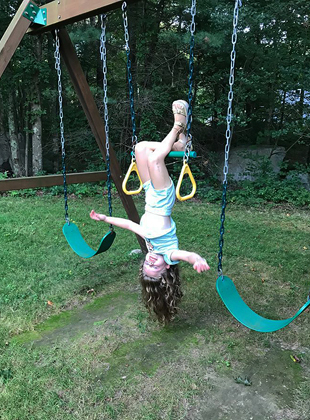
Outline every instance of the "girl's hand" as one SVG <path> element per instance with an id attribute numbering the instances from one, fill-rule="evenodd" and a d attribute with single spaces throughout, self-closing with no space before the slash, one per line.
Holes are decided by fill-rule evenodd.
<path id="1" fill-rule="evenodd" d="M 209 270 L 210 268 L 205 259 L 201 257 L 200 257 L 198 258 L 197 258 L 195 263 L 193 265 L 194 270 L 195 270 L 199 273 Z"/>
<path id="2" fill-rule="evenodd" d="M 94 220 L 99 221 L 106 221 L 107 217 L 106 215 L 96 213 L 93 209 L 90 213 L 90 217 Z"/>

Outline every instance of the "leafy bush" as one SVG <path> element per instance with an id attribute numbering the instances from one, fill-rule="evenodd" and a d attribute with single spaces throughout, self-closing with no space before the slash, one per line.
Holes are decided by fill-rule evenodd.
<path id="1" fill-rule="evenodd" d="M 7 192 L 7 196 L 8 195 L 12 197 L 32 197 L 37 195 L 37 193 L 38 189 L 26 189 L 22 190 L 15 190 Z"/>
<path id="2" fill-rule="evenodd" d="M 240 204 L 246 204 L 250 205 L 257 204 L 262 204 L 267 202 L 280 203 L 288 203 L 297 206 L 310 206 L 310 192 L 303 186 L 300 175 L 302 173 L 308 173 L 308 168 L 304 167 L 285 172 L 281 171 L 278 173 L 273 172 L 271 168 L 267 163 L 259 167 L 251 166 L 251 175 L 255 175 L 254 181 L 246 180 L 237 182 L 228 180 L 228 201 Z M 222 186 L 219 180 L 216 188 L 207 181 L 203 182 L 198 182 L 198 189 L 197 193 L 198 197 L 205 199 L 211 202 L 220 201 L 222 196 Z"/>
<path id="3" fill-rule="evenodd" d="M 76 184 L 68 185 L 67 190 L 69 195 L 72 194 L 78 197 L 91 197 L 105 193 L 103 192 L 107 189 L 104 182 L 100 183 L 82 184 Z M 30 197 L 40 195 L 62 196 L 64 192 L 63 185 L 50 187 L 29 189 L 21 190 L 16 190 L 10 191 L 6 194 L 13 197 Z"/>
<path id="4" fill-rule="evenodd" d="M 5 173 L 0 173 L 0 180 L 3 179 L 7 179 L 8 177 L 8 176 L 7 172 L 3 172 Z"/>

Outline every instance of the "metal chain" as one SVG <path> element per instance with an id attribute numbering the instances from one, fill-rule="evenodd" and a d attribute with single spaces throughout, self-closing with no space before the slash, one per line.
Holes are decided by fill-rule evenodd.
<path id="1" fill-rule="evenodd" d="M 189 73 L 189 90 L 188 99 L 189 107 L 188 112 L 187 133 L 189 140 L 186 145 L 184 156 L 184 162 L 188 162 L 192 144 L 192 140 L 191 129 L 192 119 L 193 81 L 194 59 L 194 50 L 195 40 L 194 36 L 195 32 L 196 0 L 192 0 L 191 13 L 192 19 L 190 28 L 191 34 L 190 50 Z M 129 89 L 130 102 L 132 125 L 132 156 L 135 161 L 135 147 L 138 142 L 136 131 L 135 115 L 134 106 L 134 93 L 132 80 L 131 65 L 130 55 L 129 38 L 128 24 L 127 7 L 127 3 L 124 1 L 122 5 L 123 18 L 124 30 L 125 46 L 127 57 L 127 73 Z"/>
<path id="2" fill-rule="evenodd" d="M 194 59 L 195 34 L 196 24 L 195 26 L 196 6 L 196 0 L 192 0 L 191 13 L 192 18 L 190 28 L 191 35 L 190 46 L 189 72 L 189 82 L 188 105 L 189 103 L 188 113 L 187 130 L 188 142 L 187 142 L 184 154 L 184 162 L 188 162 L 192 144 L 192 137 L 191 132 L 192 118 L 193 86 Z"/>
<path id="3" fill-rule="evenodd" d="M 111 181 L 110 160 L 109 137 L 109 120 L 108 111 L 107 78 L 107 63 L 106 59 L 107 55 L 106 50 L 106 15 L 102 13 L 101 18 L 101 25 L 100 48 L 100 55 L 102 63 L 103 77 L 103 93 L 104 115 L 105 126 L 106 146 L 106 153 L 107 175 L 108 198 L 109 208 L 109 212 L 110 218 L 112 215 L 112 186 Z M 113 226 L 111 224 L 109 229 L 113 230 Z"/>
<path id="4" fill-rule="evenodd" d="M 226 122 L 227 124 L 225 136 L 226 136 L 225 155 L 225 160 L 223 172 L 224 176 L 223 181 L 222 204 L 221 218 L 220 235 L 219 245 L 218 260 L 218 273 L 221 277 L 222 273 L 222 254 L 224 242 L 224 235 L 225 229 L 224 225 L 225 219 L 225 212 L 227 201 L 226 197 L 227 189 L 227 178 L 229 167 L 229 156 L 232 133 L 231 127 L 232 117 L 233 92 L 234 82 L 235 61 L 236 57 L 236 53 L 235 49 L 237 40 L 237 29 L 239 13 L 239 9 L 242 5 L 241 0 L 236 0 L 235 2 L 233 20 L 232 47 L 231 54 L 230 56 L 231 60 L 229 82 L 228 104 Z"/>
<path id="5" fill-rule="evenodd" d="M 134 106 L 134 92 L 132 79 L 131 66 L 130 54 L 129 37 L 128 25 L 127 8 L 127 3 L 124 1 L 122 5 L 122 11 L 124 30 L 125 46 L 127 57 L 127 74 L 129 90 L 130 104 L 131 113 L 132 127 L 132 157 L 135 161 L 135 147 L 138 142 L 136 131 L 135 113 Z"/>
<path id="6" fill-rule="evenodd" d="M 58 78 L 58 91 L 59 107 L 60 129 L 61 142 L 62 152 L 62 167 L 63 175 L 64 195 L 65 207 L 64 205 L 65 211 L 65 220 L 69 225 L 68 206 L 67 188 L 66 177 L 65 154 L 65 141 L 64 134 L 63 111 L 63 102 L 62 91 L 61 74 L 60 51 L 60 42 L 58 34 L 59 30 L 55 29 L 55 51 L 54 55 L 55 61 L 55 68 L 57 72 Z"/>

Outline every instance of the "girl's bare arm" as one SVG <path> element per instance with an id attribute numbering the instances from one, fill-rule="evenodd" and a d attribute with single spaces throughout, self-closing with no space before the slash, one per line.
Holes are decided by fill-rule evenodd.
<path id="1" fill-rule="evenodd" d="M 105 216 L 107 215 L 96 213 L 93 209 L 90 214 L 90 217 L 94 220 L 99 221 L 103 221 L 109 224 L 111 224 L 118 227 L 129 230 L 136 234 L 140 236 L 144 239 L 143 231 L 142 227 L 138 224 L 130 220 L 122 218 L 113 217 Z"/>
<path id="2" fill-rule="evenodd" d="M 172 261 L 179 261 L 179 260 L 187 262 L 192 265 L 195 270 L 199 273 L 209 270 L 210 268 L 208 264 L 205 259 L 200 256 L 199 254 L 182 250 L 177 250 L 172 252 L 170 257 Z"/>

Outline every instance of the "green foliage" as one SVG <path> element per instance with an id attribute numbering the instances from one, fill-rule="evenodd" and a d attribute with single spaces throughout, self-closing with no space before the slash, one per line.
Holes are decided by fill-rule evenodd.
<path id="1" fill-rule="evenodd" d="M 239 15 L 233 122 L 234 129 L 233 144 L 282 146 L 290 152 L 309 146 L 309 117 L 310 107 L 308 87 L 310 83 L 309 61 L 308 10 L 305 1 L 284 1 L 262 2 L 244 0 Z M 128 7 L 128 18 L 138 140 L 160 141 L 170 129 L 172 121 L 171 102 L 178 97 L 186 99 L 188 94 L 188 67 L 191 14 L 188 1 L 182 0 L 178 2 L 149 0 L 134 3 Z M 193 134 L 196 145 L 201 149 L 203 158 L 222 149 L 225 137 L 229 66 L 230 58 L 233 2 L 226 0 L 201 0 L 197 5 L 195 45 Z M 43 127 L 43 165 L 46 172 L 53 173 L 60 169 L 59 119 L 57 100 L 57 77 L 54 67 L 54 43 L 50 34 L 38 38 L 25 36 L 1 79 L 0 90 L 1 103 L 8 104 L 12 102 L 22 151 L 24 150 L 26 134 L 32 135 L 32 121 L 41 116 Z M 110 140 L 125 173 L 129 162 L 132 130 L 126 73 L 126 54 L 121 13 L 117 10 L 108 14 L 107 29 L 108 100 L 110 131 Z M 64 118 L 67 163 L 70 171 L 102 167 L 102 158 L 64 65 L 62 71 Z M 69 32 L 82 66 L 85 76 L 103 118 L 102 67 L 99 50 L 100 22 L 97 16 L 69 26 Z M 11 0 L 0 6 L 1 13 L 0 34 L 3 34 L 20 2 Z M 2 108 L 0 119 L 1 134 L 8 131 L 8 106 Z M 195 173 L 200 181 L 204 178 L 204 169 L 200 167 Z M 309 163 L 309 154 L 305 153 L 299 160 L 305 164 Z M 39 103 L 41 107 L 33 110 L 33 103 Z"/>
<path id="2" fill-rule="evenodd" d="M 78 197 L 84 197 L 82 196 L 88 197 L 92 197 L 98 195 L 102 195 L 105 186 L 96 184 L 75 184 L 71 186 L 69 186 L 68 193 L 76 195 Z"/>
<path id="3" fill-rule="evenodd" d="M 23 190 L 17 190 L 9 191 L 7 194 L 12 197 L 31 197 L 36 196 L 37 192 L 37 189 L 25 189 Z"/>
<path id="4" fill-rule="evenodd" d="M 0 171 L 0 180 L 3 179 L 3 180 L 8 178 L 8 176 L 7 172 L 1 173 Z"/>
<path id="5" fill-rule="evenodd" d="M 285 179 L 280 179 L 279 177 L 267 178 L 259 178 L 254 181 L 240 181 L 232 185 L 228 185 L 228 189 L 227 196 L 228 202 L 248 205 L 268 203 L 286 203 L 301 207 L 310 206 L 310 191 L 304 188 L 299 177 L 289 176 Z M 222 197 L 221 186 L 219 185 L 217 189 L 202 185 L 198 190 L 197 196 L 212 202 L 221 201 Z"/>
<path id="6" fill-rule="evenodd" d="M 68 185 L 67 190 L 69 196 L 72 195 L 76 197 L 92 197 L 100 195 L 105 195 L 107 192 L 107 188 L 105 182 L 98 182 L 100 183 L 76 184 Z M 32 197 L 45 195 L 52 196 L 63 196 L 63 186 L 55 186 L 51 187 L 46 187 L 41 189 L 39 188 L 19 190 L 15 190 L 7 192 L 6 195 L 12 197 Z"/>
<path id="7" fill-rule="evenodd" d="M 281 169 L 278 173 L 274 172 L 270 161 L 267 157 L 254 155 L 247 151 L 243 157 L 248 158 L 248 162 L 244 172 L 242 175 L 249 178 L 242 181 L 235 182 L 230 175 L 228 178 L 228 192 L 227 194 L 229 202 L 248 205 L 268 203 L 286 203 L 301 207 L 310 205 L 310 192 L 302 183 L 302 174 L 310 174 L 309 166 L 299 164 L 295 165 L 294 169 L 289 170 L 287 161 L 282 164 Z M 216 179 L 211 177 L 205 181 L 200 181 L 198 185 L 197 196 L 212 202 L 221 201 L 222 197 L 221 184 Z"/>
<path id="8" fill-rule="evenodd" d="M 269 202 L 272 203 L 287 203 L 302 207 L 310 204 L 310 192 L 305 189 L 301 186 L 300 181 L 290 180 L 285 180 L 283 181 L 272 179 L 266 182 L 262 183 L 259 181 L 252 182 L 246 181 L 240 182 L 240 189 L 229 192 L 229 201 L 237 203 L 248 204 L 256 204 Z"/>

